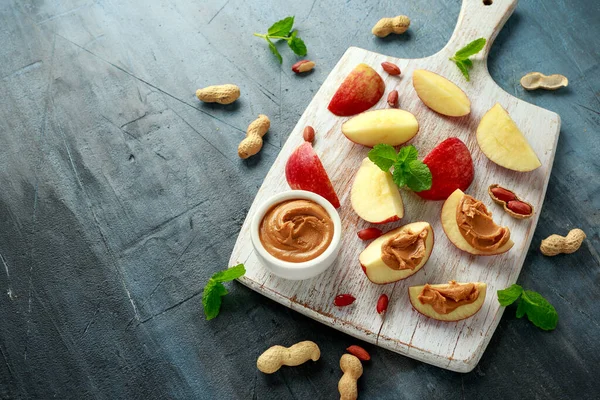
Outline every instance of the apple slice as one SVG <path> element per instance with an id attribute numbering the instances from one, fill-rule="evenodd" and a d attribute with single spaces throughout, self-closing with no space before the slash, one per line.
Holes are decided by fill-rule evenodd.
<path id="1" fill-rule="evenodd" d="M 393 181 L 391 173 L 383 171 L 367 158 L 365 158 L 362 163 L 355 177 L 351 191 L 351 205 L 355 212 L 363 219 L 368 222 L 376 224 L 381 224 L 400 220 L 404 214 L 403 202 L 398 187 Z"/>
<path id="2" fill-rule="evenodd" d="M 379 74 L 371 67 L 363 63 L 361 63 L 352 70 L 342 83 L 330 101 L 328 108 L 333 114 L 340 116 L 351 116 L 365 111 L 377 103 L 383 95 L 385 88 L 385 83 Z"/>
<path id="3" fill-rule="evenodd" d="M 314 151 L 310 142 L 304 142 L 290 155 L 285 168 L 286 180 L 291 188 L 310 191 L 320 195 L 326 199 L 336 208 L 340 208 L 340 203 L 329 178 L 318 156 Z"/>
<path id="4" fill-rule="evenodd" d="M 471 155 L 465 144 L 459 139 L 454 137 L 445 140 L 437 146 L 424 158 L 423 162 L 428 166 L 432 176 L 432 184 L 431 189 L 415 193 L 420 197 L 427 200 L 445 200 L 457 189 L 465 190 L 469 187 L 473 180 L 474 174 L 474 169 Z"/>
<path id="5" fill-rule="evenodd" d="M 413 85 L 418 96 L 423 102 L 427 106 L 434 111 L 447 116 L 458 117 L 464 116 L 470 114 L 470 101 L 464 92 L 456 85 L 442 76 L 427 70 L 415 70 L 413 73 Z"/>
<path id="6" fill-rule="evenodd" d="M 368 279 L 373 283 L 380 284 L 395 282 L 399 280 L 405 279 L 419 271 L 425 264 L 429 258 L 434 244 L 434 233 L 429 223 L 425 222 L 417 222 L 408 224 L 393 230 L 378 238 L 369 245 L 359 256 L 359 261 Z M 401 232 L 421 233 L 425 228 L 428 232 L 425 242 L 425 247 L 426 251 L 425 255 L 414 269 L 401 269 L 399 270 L 393 269 L 384 262 L 382 258 L 382 246 L 387 240 Z"/>
<path id="7" fill-rule="evenodd" d="M 541 166 L 541 162 L 519 129 L 506 111 L 501 105 L 497 103 L 483 116 L 478 126 L 476 135 L 479 146 L 482 152 L 493 162 L 505 168 L 516 171 L 523 172 L 531 171 Z"/>
<path id="8" fill-rule="evenodd" d="M 343 124 L 341 129 L 343 134 L 350 140 L 355 143 L 370 147 L 380 143 L 396 146 L 405 143 L 414 137 L 420 128 L 414 115 L 407 111 L 403 110 L 390 108 L 391 109 L 382 109 L 364 112 L 354 117 Z"/>
<path id="9" fill-rule="evenodd" d="M 441 221 L 443 229 L 449 240 L 458 248 L 473 255 L 495 255 L 503 253 L 509 250 L 513 247 L 514 243 L 510 238 L 504 245 L 493 251 L 487 252 L 477 249 L 467 242 L 460 232 L 456 216 L 458 206 L 462 198 L 465 194 L 459 189 L 456 189 L 444 203 L 441 212 Z"/>
<path id="10" fill-rule="evenodd" d="M 411 303 L 415 310 L 424 315 L 440 321 L 458 321 L 472 316 L 480 310 L 485 300 L 487 288 L 487 284 L 480 282 L 474 282 L 479 292 L 477 299 L 474 302 L 460 306 L 456 308 L 447 314 L 443 314 L 436 312 L 431 304 L 423 304 L 418 298 L 425 285 L 417 286 L 408 287 L 409 297 Z M 429 285 L 434 288 L 444 288 L 448 287 L 448 284 L 440 284 L 436 285 Z"/>

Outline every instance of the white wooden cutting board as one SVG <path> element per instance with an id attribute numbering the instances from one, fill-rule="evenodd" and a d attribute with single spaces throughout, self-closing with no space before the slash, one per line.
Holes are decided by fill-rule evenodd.
<path id="1" fill-rule="evenodd" d="M 464 0 L 456 29 L 447 46 L 435 55 L 421 59 L 400 59 L 350 47 L 335 67 L 302 116 L 266 177 L 250 209 L 231 256 L 230 265 L 245 263 L 247 272 L 240 282 L 274 300 L 312 318 L 355 337 L 410 357 L 450 370 L 467 372 L 473 369 L 481 357 L 504 311 L 496 299 L 496 291 L 516 282 L 533 235 L 543 201 L 554 157 L 560 126 L 559 115 L 515 98 L 498 87 L 488 73 L 486 59 L 492 42 L 516 6 L 517 0 L 495 0 L 488 7 L 480 0 Z M 485 257 L 472 256 L 455 248 L 443 232 L 439 216 L 443 201 L 424 201 L 409 191 L 402 190 L 406 215 L 401 221 L 380 226 L 385 231 L 410 222 L 428 221 L 434 229 L 435 243 L 431 257 L 422 270 L 405 280 L 385 285 L 371 284 L 361 269 L 357 258 L 367 244 L 356 237 L 356 231 L 371 226 L 356 215 L 350 206 L 350 190 L 354 176 L 369 149 L 352 143 L 341 134 L 341 126 L 348 118 L 335 116 L 326 109 L 330 99 L 348 73 L 359 63 L 366 63 L 380 73 L 386 84 L 386 93 L 373 109 L 386 108 L 387 93 L 396 88 L 400 94 L 400 107 L 414 114 L 420 125 L 420 131 L 412 141 L 422 157 L 447 137 L 461 138 L 471 152 L 475 168 L 475 178 L 467 193 L 485 202 L 497 222 L 510 227 L 515 246 L 505 255 Z M 314 147 L 330 177 L 341 203 L 340 213 L 343 229 L 341 252 L 331 268 L 316 278 L 303 281 L 288 281 L 270 274 L 258 261 L 251 245 L 249 227 L 256 207 L 272 195 L 290 189 L 285 178 L 284 168 L 289 155 L 302 141 L 302 130 L 308 124 L 317 131 Z M 533 172 L 525 173 L 512 172 L 490 162 L 478 147 L 475 136 L 476 128 L 483 114 L 498 102 L 506 109 L 524 134 L 541 160 L 542 166 Z M 482 308 L 475 316 L 459 322 L 439 322 L 421 315 L 412 309 L 407 294 L 407 287 L 429 283 L 444 283 L 452 279 L 465 282 L 480 281 L 488 283 L 488 295 Z M 442 75 L 460 86 L 471 100 L 471 115 L 460 118 L 444 117 L 430 110 L 419 100 L 412 86 L 412 72 L 416 69 L 427 69 Z M 493 182 L 512 189 L 535 207 L 537 215 L 527 220 L 514 220 L 488 198 L 487 187 Z M 467 43 L 479 37 L 488 38 L 487 48 L 475 57 L 470 82 L 466 82 L 457 68 L 448 58 Z M 353 305 L 340 308 L 333 306 L 333 297 L 343 293 L 353 294 L 357 299 Z M 389 295 L 390 303 L 385 319 L 376 313 L 375 304 L 382 293 Z M 384 60 L 400 65 L 403 74 L 399 77 L 389 76 L 380 66 Z"/>

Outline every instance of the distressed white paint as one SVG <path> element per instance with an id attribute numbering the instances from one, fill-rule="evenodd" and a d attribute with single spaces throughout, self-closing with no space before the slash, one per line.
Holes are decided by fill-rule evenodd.
<path id="1" fill-rule="evenodd" d="M 265 179 L 248 214 L 231 257 L 230 264 L 245 263 L 247 272 L 240 282 L 268 297 L 310 317 L 358 338 L 422 361 L 455 371 L 466 372 L 472 370 L 482 355 L 498 323 L 503 311 L 496 299 L 496 291 L 515 282 L 520 271 L 539 216 L 554 157 L 560 126 L 559 115 L 514 98 L 496 85 L 487 71 L 486 58 L 493 40 L 516 6 L 516 0 L 494 0 L 492 6 L 484 6 L 480 0 L 464 0 L 456 29 L 447 46 L 436 54 L 427 58 L 410 60 L 389 57 L 356 48 L 348 49 L 305 111 Z M 386 81 L 386 93 L 374 108 L 386 108 L 387 92 L 396 89 L 400 92 L 400 107 L 414 114 L 420 123 L 420 130 L 412 142 L 423 156 L 444 139 L 455 136 L 464 141 L 471 152 L 475 166 L 475 179 L 467 193 L 483 200 L 493 212 L 496 221 L 510 227 L 515 245 L 507 254 L 488 257 L 476 257 L 460 251 L 451 244 L 442 229 L 439 218 L 442 202 L 424 201 L 404 189 L 405 216 L 402 221 L 384 226 L 385 231 L 410 222 L 423 220 L 431 223 L 435 233 L 435 244 L 431 258 L 423 269 L 406 280 L 386 285 L 375 285 L 366 278 L 358 263 L 358 256 L 367 244 L 358 239 L 356 231 L 369 226 L 354 213 L 350 205 L 350 189 L 354 175 L 369 149 L 352 143 L 341 134 L 340 126 L 347 118 L 336 117 L 327 110 L 327 104 L 346 75 L 360 62 L 373 66 Z M 308 124 L 316 129 L 315 149 L 328 172 L 342 205 L 339 210 L 344 228 L 342 249 L 336 263 L 322 275 L 307 281 L 287 281 L 271 275 L 257 261 L 250 242 L 249 223 L 256 207 L 271 195 L 289 189 L 285 179 L 284 166 L 290 154 L 302 141 L 302 130 Z M 482 115 L 497 102 L 506 109 L 525 135 L 542 162 L 542 167 L 530 173 L 511 172 L 494 164 L 479 150 L 475 137 L 476 128 Z M 463 321 L 444 323 L 422 316 L 412 309 L 407 292 L 408 286 L 451 281 L 480 281 L 488 283 L 488 296 L 481 310 L 474 316 Z M 460 118 L 443 117 L 429 110 L 418 98 L 412 86 L 412 71 L 422 68 L 438 73 L 458 84 L 472 101 L 471 115 Z M 513 190 L 535 206 L 536 214 L 532 219 L 514 220 L 488 198 L 487 187 L 494 182 Z M 470 82 L 466 82 L 455 65 L 447 60 L 455 51 L 474 39 L 482 36 L 488 38 L 487 48 L 475 57 Z M 333 305 L 334 295 L 349 292 L 358 298 L 352 306 L 339 309 Z M 376 301 L 383 292 L 390 296 L 390 305 L 385 319 L 375 312 Z M 399 77 L 388 76 L 379 65 L 384 61 L 390 61 L 400 66 L 403 74 Z"/>

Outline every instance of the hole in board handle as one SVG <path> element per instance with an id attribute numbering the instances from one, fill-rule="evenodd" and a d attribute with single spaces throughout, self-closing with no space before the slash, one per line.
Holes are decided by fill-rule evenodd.
<path id="1" fill-rule="evenodd" d="M 483 4 L 486 6 L 492 5 L 493 1 L 494 0 L 483 0 Z"/>

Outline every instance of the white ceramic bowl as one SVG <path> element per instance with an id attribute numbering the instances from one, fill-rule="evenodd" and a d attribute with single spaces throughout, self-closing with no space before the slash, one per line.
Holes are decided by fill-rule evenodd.
<path id="1" fill-rule="evenodd" d="M 339 215 L 330 202 L 321 196 L 311 192 L 300 190 L 291 190 L 273 196 L 259 206 L 253 217 L 251 225 L 251 238 L 253 246 L 258 257 L 262 264 L 274 274 L 282 278 L 293 280 L 300 280 L 312 278 L 322 273 L 330 267 L 338 255 L 341 243 L 342 227 Z M 261 221 L 268 210 L 274 205 L 292 199 L 305 199 L 313 201 L 323 207 L 332 219 L 334 227 L 334 231 L 332 241 L 325 251 L 317 257 L 308 261 L 297 263 L 289 262 L 281 260 L 268 253 L 262 244 L 259 237 L 259 229 Z"/>

